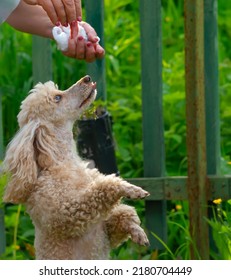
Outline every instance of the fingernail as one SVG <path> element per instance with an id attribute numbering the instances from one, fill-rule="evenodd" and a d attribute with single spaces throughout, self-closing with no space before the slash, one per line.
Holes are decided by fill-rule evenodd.
<path id="1" fill-rule="evenodd" d="M 83 36 L 79 36 L 78 39 L 80 41 L 82 41 L 84 39 Z"/>
<path id="2" fill-rule="evenodd" d="M 55 25 L 58 26 L 60 25 L 60 21 L 57 21 Z"/>
<path id="3" fill-rule="evenodd" d="M 64 23 L 63 25 L 64 27 L 68 27 L 68 23 Z"/>
<path id="4" fill-rule="evenodd" d="M 87 47 L 91 47 L 92 45 L 89 41 L 87 44 Z"/>
<path id="5" fill-rule="evenodd" d="M 96 37 L 92 40 L 96 43 L 99 41 L 98 37 Z"/>
<path id="6" fill-rule="evenodd" d="M 80 16 L 78 16 L 77 19 L 77 21 L 81 22 L 82 21 L 82 17 Z"/>

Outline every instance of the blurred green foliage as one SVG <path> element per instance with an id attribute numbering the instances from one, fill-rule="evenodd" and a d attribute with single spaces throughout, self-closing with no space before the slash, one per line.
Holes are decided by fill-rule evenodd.
<path id="1" fill-rule="evenodd" d="M 217 205 L 216 209 L 212 209 L 217 212 L 215 213 L 214 211 L 214 217 L 212 220 L 208 220 L 209 225 L 210 225 L 213 230 L 213 238 L 215 242 L 217 249 L 215 250 L 211 250 L 211 255 L 214 259 L 227 260 L 231 260 L 231 200 L 226 201 L 228 202 L 222 202 Z"/>

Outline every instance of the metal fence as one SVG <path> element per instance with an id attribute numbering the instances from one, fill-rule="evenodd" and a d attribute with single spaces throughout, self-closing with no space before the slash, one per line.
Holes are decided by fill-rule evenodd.
<path id="1" fill-rule="evenodd" d="M 231 195 L 231 177 L 219 176 L 220 154 L 219 109 L 218 78 L 217 19 L 217 0 L 184 0 L 185 28 L 185 66 L 186 102 L 188 177 L 165 177 L 164 129 L 162 99 L 162 37 L 161 14 L 161 0 L 140 0 L 142 80 L 142 109 L 143 115 L 144 177 L 128 179 L 133 183 L 143 187 L 151 193 L 145 203 L 146 226 L 149 232 L 155 232 L 163 241 L 167 240 L 166 200 L 189 200 L 190 234 L 202 259 L 209 259 L 209 251 L 211 238 L 205 217 L 209 216 L 209 202 L 216 198 L 229 199 Z M 48 41 L 34 36 L 33 67 L 35 81 L 45 81 L 52 78 L 52 72 L 50 60 L 50 47 Z M 87 20 L 95 28 L 103 44 L 104 1 L 85 0 Z M 104 60 L 100 60 L 88 65 L 87 72 L 97 81 L 99 96 L 106 100 L 106 89 L 105 66 Z M 162 244 L 150 234 L 152 248 L 162 249 Z M 192 245 L 191 252 L 191 258 L 196 260 L 197 256 Z M 4 228 L 0 225 L 0 230 Z M 35 62 L 39 59 L 39 63 Z"/>

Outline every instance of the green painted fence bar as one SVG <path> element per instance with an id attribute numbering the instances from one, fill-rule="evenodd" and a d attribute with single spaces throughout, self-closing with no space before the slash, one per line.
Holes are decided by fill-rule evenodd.
<path id="1" fill-rule="evenodd" d="M 165 173 L 164 137 L 163 117 L 162 106 L 162 36 L 161 13 L 161 0 L 145 0 L 147 1 L 140 0 L 140 18 L 141 40 L 142 83 L 142 100 L 143 122 L 144 172 L 144 177 L 163 177 Z M 146 201 L 146 222 L 149 233 L 150 242 L 152 248 L 161 249 L 163 248 L 162 244 L 151 235 L 151 231 L 159 236 L 166 243 L 167 232 L 166 217 L 166 202 L 162 200 L 158 201 Z"/>
<path id="2" fill-rule="evenodd" d="M 145 199 L 150 200 L 160 201 L 158 200 L 188 200 L 188 191 L 187 186 L 188 176 L 175 176 L 173 177 L 161 177 L 139 178 L 134 178 L 127 180 L 130 182 L 138 186 L 142 187 L 146 190 L 150 192 L 150 196 Z M 211 200 L 217 199 L 218 197 L 225 201 L 226 200 L 230 199 L 231 195 L 231 176 L 222 176 L 208 175 L 207 179 L 208 195 L 208 199 Z"/>
<path id="3" fill-rule="evenodd" d="M 5 236 L 4 216 L 4 209 L 0 207 L 0 255 L 5 252 L 6 241 Z M 4 152 L 3 135 L 3 124 L 2 107 L 2 92 L 0 88 L 0 161 L 2 161 L 4 156 Z M 1 165 L 0 168 L 0 178 L 3 171 L 2 172 Z"/>
<path id="4" fill-rule="evenodd" d="M 84 1 L 85 5 L 87 22 L 88 22 L 93 26 L 97 33 L 100 38 L 100 43 L 103 47 L 104 45 L 104 1 L 102 0 L 93 1 L 89 0 Z M 101 59 L 87 65 L 87 72 L 93 79 L 93 80 L 97 81 L 97 99 L 107 100 L 106 99 L 106 80 L 105 59 Z"/>
<path id="5" fill-rule="evenodd" d="M 188 190 L 190 229 L 191 238 L 195 244 L 191 246 L 191 258 L 196 259 L 200 258 L 205 259 L 209 259 L 209 249 L 208 226 L 207 222 L 204 217 L 207 217 L 207 203 L 208 199 L 206 153 L 205 111 L 204 64 L 204 1 L 200 0 L 185 0 L 184 13 L 185 11 L 185 66 L 186 88 L 186 112 L 187 134 L 188 173 L 188 180 L 187 184 Z M 196 246 L 199 256 L 194 248 Z"/>
<path id="6" fill-rule="evenodd" d="M 207 168 L 207 173 L 210 175 L 216 175 L 220 173 L 220 134 L 219 101 L 218 82 L 219 78 L 218 67 L 218 37 L 217 14 L 217 0 L 204 0 L 204 45 L 205 51 L 204 55 L 205 59 L 205 79 L 206 113 L 206 134 Z"/>
<path id="7" fill-rule="evenodd" d="M 217 12 L 217 0 L 204 0 L 204 29 L 205 69 L 205 93 L 206 101 L 205 99 L 206 111 L 206 139 L 207 173 L 209 175 L 220 175 L 220 129 L 219 106 L 219 96 L 218 83 L 219 79 L 218 64 L 218 35 Z M 209 234 L 210 246 L 214 251 L 216 247 L 213 238 L 212 234 L 212 230 L 213 229 L 209 228 Z M 213 208 L 209 207 L 208 210 L 208 214 L 209 218 L 213 218 L 214 214 Z M 210 207 L 213 203 L 209 200 L 208 204 Z"/>
<path id="8" fill-rule="evenodd" d="M 0 88 L 0 160 L 3 160 L 4 154 L 4 142 L 3 138 L 4 140 L 3 135 L 3 121 L 2 106 L 2 91 Z"/>
<path id="9" fill-rule="evenodd" d="M 39 82 L 45 82 L 49 80 L 52 80 L 52 60 L 51 43 L 49 39 L 47 39 L 37 36 L 33 36 L 32 41 L 32 52 L 33 72 L 33 80 L 34 84 L 38 83 Z"/>

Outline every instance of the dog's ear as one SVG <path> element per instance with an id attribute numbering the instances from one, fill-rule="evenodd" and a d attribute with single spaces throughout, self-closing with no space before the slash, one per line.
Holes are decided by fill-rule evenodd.
<path id="1" fill-rule="evenodd" d="M 4 162 L 4 168 L 7 173 L 9 173 L 9 181 L 6 187 L 3 200 L 6 202 L 17 203 L 24 203 L 27 199 L 37 179 L 38 173 L 38 168 L 37 164 L 35 151 L 34 146 L 36 131 L 40 125 L 39 122 L 34 121 L 30 121 L 22 127 L 13 139 L 8 146 Z"/>
<path id="2" fill-rule="evenodd" d="M 65 158 L 65 149 L 61 149 L 62 144 L 62 137 L 59 141 L 57 138 L 53 133 L 51 128 L 50 130 L 46 124 L 41 124 L 36 130 L 36 135 L 34 141 L 34 145 L 36 152 L 37 156 L 37 160 L 38 166 L 42 169 L 47 168 L 55 163 L 57 163 L 64 158 Z"/>

